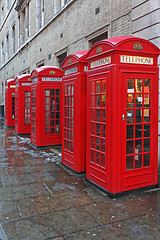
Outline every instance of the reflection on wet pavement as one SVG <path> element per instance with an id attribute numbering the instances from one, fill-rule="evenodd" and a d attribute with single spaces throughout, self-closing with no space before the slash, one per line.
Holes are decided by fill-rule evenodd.
<path id="1" fill-rule="evenodd" d="M 1 125 L 0 128 L 0 239 L 5 240 L 66 240 L 107 240 L 105 239 L 113 240 L 117 239 L 122 240 L 136 239 L 155 240 L 160 240 L 160 191 L 147 192 L 139 191 L 134 192 L 116 199 L 111 199 L 104 193 L 89 184 L 85 182 L 85 174 L 79 176 L 61 166 L 61 157 L 55 154 L 54 148 L 38 149 L 32 148 L 29 144 L 31 139 L 27 137 L 14 136 L 14 129 L 8 129 Z"/>

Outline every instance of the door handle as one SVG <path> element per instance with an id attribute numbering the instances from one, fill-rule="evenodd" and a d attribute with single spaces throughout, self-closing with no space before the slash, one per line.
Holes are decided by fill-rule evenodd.
<path id="1" fill-rule="evenodd" d="M 124 122 L 125 118 L 125 114 L 122 114 L 122 119 Z"/>

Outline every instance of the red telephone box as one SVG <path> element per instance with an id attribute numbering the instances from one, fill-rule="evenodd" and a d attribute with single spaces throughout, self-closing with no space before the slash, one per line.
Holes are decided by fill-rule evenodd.
<path id="1" fill-rule="evenodd" d="M 88 62 L 87 95 L 87 160 L 86 179 L 112 194 L 117 194 L 124 191 L 157 184 L 158 146 L 158 73 L 157 60 L 159 53 L 159 49 L 152 43 L 143 39 L 129 36 L 121 36 L 107 39 L 99 42 L 90 49 L 87 58 Z"/>
<path id="2" fill-rule="evenodd" d="M 38 147 L 45 146 L 53 145 L 57 145 L 61 144 L 61 95 L 62 81 L 63 71 L 56 67 L 50 66 L 44 66 L 36 69 L 32 71 L 31 75 L 32 83 L 31 87 L 32 97 L 32 119 L 31 123 L 32 127 L 31 134 L 31 143 Z"/>
<path id="3" fill-rule="evenodd" d="M 14 127 L 15 125 L 15 87 L 16 87 L 15 83 L 15 79 L 10 79 L 6 81 L 5 86 L 6 84 L 5 95 L 5 125 L 8 127 Z"/>
<path id="4" fill-rule="evenodd" d="M 62 68 L 64 71 L 65 76 L 63 78 L 63 91 L 62 116 L 64 116 L 62 122 L 62 163 L 69 167 L 77 172 L 84 172 L 86 167 L 85 159 L 86 151 L 86 140 L 85 142 L 86 134 L 85 136 L 86 129 L 85 124 L 86 116 L 85 118 L 86 110 L 86 106 L 85 102 L 86 98 L 86 76 L 87 66 L 86 55 L 88 51 L 83 51 L 72 54 L 65 59 L 62 65 Z"/>
<path id="5" fill-rule="evenodd" d="M 15 132 L 18 134 L 30 134 L 31 130 L 31 81 L 30 76 L 29 74 L 25 74 L 17 77 L 16 78 L 15 101 Z"/>

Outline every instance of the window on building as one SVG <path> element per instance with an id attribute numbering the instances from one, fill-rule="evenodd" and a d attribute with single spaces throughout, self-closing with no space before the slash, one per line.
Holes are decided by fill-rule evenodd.
<path id="1" fill-rule="evenodd" d="M 6 9 L 9 10 L 9 6 L 10 6 L 9 0 L 6 0 Z"/>
<path id="2" fill-rule="evenodd" d="M 5 61 L 5 57 L 4 48 L 4 42 L 2 42 L 1 47 L 1 59 L 2 65 Z"/>
<path id="3" fill-rule="evenodd" d="M 29 36 L 29 3 L 28 3 L 25 8 L 25 40 L 28 40 Z"/>
<path id="4" fill-rule="evenodd" d="M 61 70 L 61 66 L 64 60 L 67 56 L 67 52 L 66 52 L 58 56 L 57 57 L 58 62 L 58 66 Z"/>
<path id="5" fill-rule="evenodd" d="M 2 81 L 1 85 L 2 89 L 2 101 L 1 102 L 3 106 L 4 100 L 4 83 Z"/>
<path id="6" fill-rule="evenodd" d="M 9 58 L 9 33 L 7 33 L 6 38 L 6 62 Z"/>
<path id="7" fill-rule="evenodd" d="M 4 17 L 4 6 L 2 6 L 1 11 L 1 25 L 3 23 Z"/>
<path id="8" fill-rule="evenodd" d="M 46 0 L 37 0 L 36 3 L 36 31 L 37 31 L 42 27 L 44 26 L 44 13 L 45 3 L 44 1 Z"/>
<path id="9" fill-rule="evenodd" d="M 12 54 L 16 53 L 15 52 L 15 24 L 13 24 L 12 29 Z"/>
<path id="10" fill-rule="evenodd" d="M 41 62 L 36 63 L 36 67 L 40 67 L 44 66 L 44 60 L 39 61 Z"/>
<path id="11" fill-rule="evenodd" d="M 108 31 L 104 33 L 92 38 L 92 39 L 89 40 L 89 46 L 90 48 L 96 43 L 107 38 L 108 38 Z"/>

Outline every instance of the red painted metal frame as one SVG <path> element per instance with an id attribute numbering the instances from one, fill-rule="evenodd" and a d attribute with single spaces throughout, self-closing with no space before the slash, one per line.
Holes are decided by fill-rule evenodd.
<path id="1" fill-rule="evenodd" d="M 15 83 L 15 79 L 10 79 L 5 82 L 6 87 L 5 92 L 5 126 L 10 127 L 14 127 L 15 125 L 15 87 L 16 87 Z"/>
<path id="2" fill-rule="evenodd" d="M 64 72 L 63 83 L 62 113 L 63 117 L 62 124 L 62 163 L 64 164 L 73 170 L 79 173 L 85 171 L 86 167 L 85 154 L 86 156 L 86 123 L 85 125 L 86 117 L 86 102 L 85 104 L 86 98 L 86 74 L 87 66 L 86 55 L 88 51 L 81 51 L 70 55 L 63 61 L 62 68 Z"/>
<path id="3" fill-rule="evenodd" d="M 31 98 L 30 93 L 31 95 L 31 83 L 30 74 L 25 74 L 17 77 L 16 78 L 15 83 L 16 81 L 15 96 L 15 132 L 18 134 L 30 134 L 31 130 L 31 123 L 30 125 L 31 117 L 31 104 L 30 100 Z"/>
<path id="4" fill-rule="evenodd" d="M 62 81 L 63 71 L 57 67 L 49 66 L 43 66 L 45 67 L 40 67 L 32 71 L 31 76 L 32 82 L 31 86 L 32 96 L 32 119 L 31 123 L 32 127 L 31 134 L 31 143 L 38 147 L 53 145 L 58 145 L 62 143 L 61 124 L 62 119 L 61 114 L 61 101 Z M 54 104 L 51 105 L 51 99 L 54 99 Z M 56 127 L 56 121 L 59 121 L 59 125 Z M 45 104 L 48 109 L 45 111 Z M 48 96 L 44 96 L 47 91 Z M 56 102 L 59 98 L 60 103 Z M 55 110 L 51 109 L 52 106 Z M 46 97 L 46 102 L 45 100 Z"/>
<path id="5" fill-rule="evenodd" d="M 158 178 L 158 73 L 157 60 L 159 53 L 159 49 L 153 44 L 143 39 L 129 36 L 120 36 L 111 38 L 101 41 L 93 46 L 89 51 L 87 57 L 88 63 L 87 86 L 87 122 L 86 139 L 87 143 L 86 158 L 86 179 L 112 194 L 117 194 L 129 190 L 157 184 Z M 127 78 L 140 79 L 151 79 L 151 103 L 150 136 L 150 166 L 126 170 L 126 128 L 127 124 L 126 120 L 128 116 L 126 112 L 127 92 Z M 105 155 L 105 167 L 101 166 L 104 165 L 101 158 L 94 158 L 100 154 L 103 149 L 102 146 L 94 150 L 91 145 L 91 136 L 95 137 L 99 137 L 99 132 L 98 135 L 91 133 L 91 110 L 93 102 L 91 99 L 91 89 L 91 82 L 95 81 L 96 82 L 103 79 L 106 79 L 106 116 Z M 143 57 L 152 58 L 153 62 L 150 65 L 134 63 L 130 63 L 120 61 L 122 55 L 127 56 Z M 140 156 L 133 153 L 134 157 L 137 158 Z M 143 133 L 142 141 L 145 139 L 145 134 Z M 142 123 L 142 132 L 144 129 L 144 123 Z M 91 158 L 92 150 L 94 154 Z M 138 149 L 134 149 L 135 152 Z M 96 126 L 94 130 L 96 131 Z"/>

